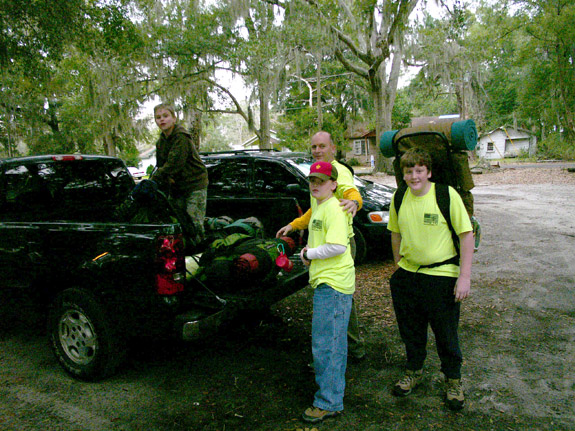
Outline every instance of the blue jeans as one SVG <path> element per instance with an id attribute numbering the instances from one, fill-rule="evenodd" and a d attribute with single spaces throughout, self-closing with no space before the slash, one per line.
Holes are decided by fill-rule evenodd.
<path id="1" fill-rule="evenodd" d="M 351 309 L 353 295 L 340 293 L 326 284 L 321 284 L 314 290 L 313 305 L 312 332 L 312 349 L 316 382 L 319 388 L 314 397 L 314 406 L 324 410 L 333 411 L 343 411 L 343 401 L 345 386 L 345 375 L 347 363 L 347 331 Z"/>

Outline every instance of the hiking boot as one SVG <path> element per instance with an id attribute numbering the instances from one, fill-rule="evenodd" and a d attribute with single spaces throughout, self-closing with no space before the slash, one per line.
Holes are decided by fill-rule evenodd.
<path id="1" fill-rule="evenodd" d="M 321 422 L 326 419 L 338 416 L 342 412 L 338 411 L 329 411 L 318 408 L 313 406 L 305 410 L 306 411 L 302 414 L 302 418 L 305 422 L 312 423 L 316 423 Z"/>
<path id="2" fill-rule="evenodd" d="M 464 406 L 464 402 L 465 400 L 463 390 L 460 379 L 446 379 L 446 404 L 449 409 L 454 411 L 461 410 Z"/>
<path id="3" fill-rule="evenodd" d="M 421 369 L 416 371 L 410 370 L 406 370 L 405 374 L 395 385 L 393 389 L 393 394 L 397 396 L 405 396 L 409 395 L 412 391 L 420 382 L 422 378 L 423 374 L 423 370 Z"/>

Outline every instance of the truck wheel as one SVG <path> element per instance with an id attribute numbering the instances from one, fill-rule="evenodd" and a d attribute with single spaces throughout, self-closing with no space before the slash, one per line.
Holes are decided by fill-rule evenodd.
<path id="1" fill-rule="evenodd" d="M 363 263 L 366 258 L 367 250 L 367 246 L 365 238 L 361 232 L 358 228 L 354 226 L 353 228 L 355 243 L 355 255 L 354 260 L 355 264 L 359 264 Z"/>
<path id="2" fill-rule="evenodd" d="M 56 357 L 64 369 L 75 378 L 90 381 L 97 381 L 112 374 L 123 359 L 125 351 L 125 346 L 121 339 L 117 336 L 110 321 L 101 305 L 93 298 L 89 292 L 78 289 L 69 289 L 62 292 L 56 299 L 51 308 L 48 320 L 48 328 L 52 349 Z"/>

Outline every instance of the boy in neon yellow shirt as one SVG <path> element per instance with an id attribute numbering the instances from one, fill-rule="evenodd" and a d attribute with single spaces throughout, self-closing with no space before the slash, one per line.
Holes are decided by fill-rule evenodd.
<path id="1" fill-rule="evenodd" d="M 309 230 L 308 244 L 301 252 L 300 257 L 305 264 L 309 266 L 310 283 L 314 290 L 312 328 L 312 349 L 316 382 L 319 388 L 314 397 L 313 405 L 303 413 L 302 418 L 307 422 L 316 423 L 338 415 L 343 409 L 343 401 L 345 386 L 345 374 L 347 363 L 347 330 L 355 285 L 355 271 L 349 243 L 352 216 L 340 210 L 340 201 L 333 195 L 337 185 L 337 170 L 330 162 L 316 162 L 311 167 L 309 176 L 310 180 L 310 193 L 317 203 L 317 207 L 312 213 L 308 228 Z"/>
<path id="2" fill-rule="evenodd" d="M 336 147 L 329 132 L 319 131 L 312 136 L 310 143 L 310 149 L 312 156 L 316 162 L 330 162 L 336 169 L 338 173 L 337 187 L 334 194 L 340 201 L 340 208 L 348 213 L 353 217 L 362 206 L 363 201 L 361 195 L 355 185 L 355 181 L 352 172 L 346 167 L 335 160 Z M 362 359 L 365 355 L 365 350 L 364 341 L 360 333 L 357 308 L 353 301 L 348 330 L 348 353 L 353 357 L 357 359 Z M 292 231 L 302 230 L 307 229 L 309 224 L 312 213 L 317 206 L 316 200 L 310 196 L 310 207 L 304 215 L 295 219 L 287 225 L 281 228 L 276 235 L 277 238 L 288 235 Z M 355 241 L 353 237 L 350 240 L 352 253 L 352 257 L 355 258 L 354 254 L 355 250 Z M 349 235 L 353 235 L 352 229 Z"/>
<path id="3" fill-rule="evenodd" d="M 462 355 L 459 347 L 458 328 L 461 301 L 469 296 L 471 269 L 474 244 L 471 222 L 461 199 L 456 190 L 449 186 L 450 214 L 452 225 L 459 239 L 460 255 L 458 264 L 453 262 L 458 255 L 450 229 L 437 203 L 435 183 L 431 182 L 431 157 L 425 150 L 415 148 L 407 151 L 401 158 L 400 164 L 408 189 L 405 194 L 398 214 L 392 199 L 388 228 L 392 233 L 392 249 L 395 262 L 399 267 L 390 279 L 392 298 L 400 334 L 405 345 L 407 360 L 405 376 L 395 384 L 393 391 L 396 396 L 407 396 L 417 386 L 423 376 L 423 365 L 426 357 L 427 329 L 429 324 L 435 335 L 438 354 L 441 362 L 441 370 L 447 380 L 446 403 L 451 410 L 463 409 L 464 396 L 461 384 L 461 371 Z"/>

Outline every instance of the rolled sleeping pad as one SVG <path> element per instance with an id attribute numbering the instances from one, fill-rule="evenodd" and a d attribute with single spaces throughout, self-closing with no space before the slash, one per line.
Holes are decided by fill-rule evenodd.
<path id="1" fill-rule="evenodd" d="M 380 142 L 380 151 L 384 157 L 394 157 L 395 153 L 393 145 L 393 141 L 395 136 L 400 130 L 392 130 L 385 132 L 381 135 Z"/>
<path id="2" fill-rule="evenodd" d="M 253 273 L 257 272 L 259 265 L 259 263 L 256 256 L 250 253 L 245 253 L 235 259 L 234 260 L 234 265 L 236 274 Z"/>
<path id="3" fill-rule="evenodd" d="M 273 258 L 264 250 L 256 246 L 252 246 L 249 250 L 242 251 L 241 255 L 237 256 L 233 259 L 235 272 L 235 275 L 240 278 L 252 277 L 256 276 L 263 279 L 272 269 L 275 269 L 275 255 Z"/>
<path id="4" fill-rule="evenodd" d="M 475 123 L 471 118 L 467 120 L 454 122 L 451 127 L 451 147 L 457 150 L 471 151 L 477 146 L 477 131 Z"/>

